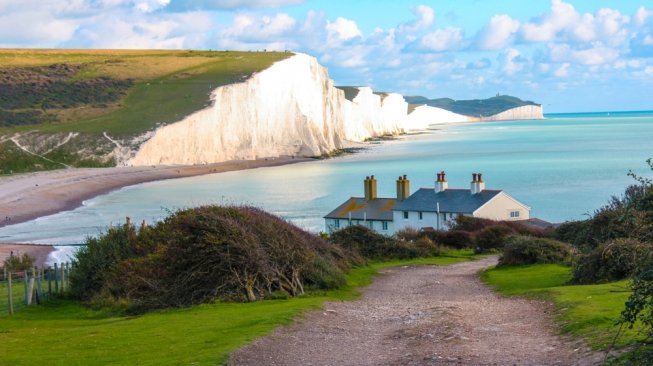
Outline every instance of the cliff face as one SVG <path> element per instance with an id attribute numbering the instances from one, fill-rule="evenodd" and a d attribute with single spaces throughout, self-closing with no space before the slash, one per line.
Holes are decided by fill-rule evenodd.
<path id="1" fill-rule="evenodd" d="M 433 107 L 426 105 L 422 105 L 415 108 L 406 118 L 404 126 L 406 130 L 419 130 L 426 129 L 430 124 L 447 123 L 455 123 L 476 121 L 477 119 L 448 111 L 444 109 Z"/>
<path id="2" fill-rule="evenodd" d="M 140 145 L 137 149 L 132 148 L 126 153 L 120 149 L 118 165 L 202 164 L 233 160 L 240 160 L 282 156 L 317 156 L 345 146 L 348 141 L 359 142 L 371 137 L 427 128 L 429 124 L 477 121 L 479 119 L 458 114 L 439 108 L 423 105 L 409 111 L 408 104 L 402 95 L 391 93 L 375 94 L 369 87 L 346 87 L 338 90 L 329 78 L 327 70 L 319 64 L 315 58 L 302 54 L 297 54 L 271 66 L 241 83 L 222 86 L 212 92 L 211 105 L 188 116 L 179 122 L 161 127 L 141 137 L 130 146 Z M 487 120 L 526 119 L 542 118 L 541 106 L 526 106 L 509 110 L 487 118 Z M 126 147 L 118 144 L 116 149 Z"/>
<path id="3" fill-rule="evenodd" d="M 481 118 L 484 121 L 494 121 L 517 120 L 524 120 L 543 119 L 543 109 L 541 105 L 528 105 L 510 109 L 500 113 L 490 116 Z"/>
<path id="4" fill-rule="evenodd" d="M 374 94 L 370 88 L 360 88 L 356 97 L 351 101 L 346 99 L 343 91 L 335 88 L 325 68 L 319 65 L 315 58 L 300 53 L 285 60 L 278 62 L 244 82 L 220 87 L 213 92 L 211 106 L 186 117 L 182 121 L 156 129 L 152 137 L 142 145 L 132 158 L 122 163 L 132 165 L 185 164 L 198 164 L 240 159 L 251 159 L 284 155 L 316 156 L 344 146 L 346 141 L 361 141 L 370 137 L 401 132 L 408 105 L 399 94 L 391 94 L 384 97 Z"/>

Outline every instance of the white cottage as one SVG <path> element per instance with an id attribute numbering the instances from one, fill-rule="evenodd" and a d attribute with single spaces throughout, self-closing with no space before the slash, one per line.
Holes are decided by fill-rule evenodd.
<path id="1" fill-rule="evenodd" d="M 351 225 L 364 225 L 380 233 L 390 235 L 405 228 L 447 230 L 459 215 L 469 216 L 494 220 L 513 221 L 530 219 L 530 208 L 501 190 L 485 189 L 485 184 L 480 173 L 473 173 L 470 189 L 448 188 L 445 172 L 439 172 L 434 188 L 421 188 L 410 195 L 410 182 L 406 176 L 400 176 L 397 181 L 397 198 L 377 198 L 376 180 L 374 176 L 365 178 L 365 197 L 353 197 L 324 217 L 327 232 L 332 232 Z"/>

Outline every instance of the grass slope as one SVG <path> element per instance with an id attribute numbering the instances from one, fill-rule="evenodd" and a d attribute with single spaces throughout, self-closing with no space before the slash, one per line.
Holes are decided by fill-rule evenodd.
<path id="1" fill-rule="evenodd" d="M 600 350 L 607 349 L 611 344 L 618 329 L 615 323 L 619 316 L 629 295 L 627 291 L 629 282 L 625 281 L 596 285 L 568 285 L 571 275 L 571 268 L 558 265 L 533 265 L 529 266 L 495 268 L 483 272 L 481 276 L 484 281 L 492 286 L 504 295 L 513 296 L 535 297 L 551 301 L 555 304 L 557 311 L 556 318 L 559 322 L 563 332 L 585 339 L 592 348 Z M 641 339 L 635 330 L 624 330 L 623 334 L 617 341 L 616 346 L 621 347 L 633 344 Z"/>
<path id="2" fill-rule="evenodd" d="M 504 95 L 502 96 L 497 96 L 486 99 L 462 100 L 455 100 L 448 98 L 430 99 L 419 96 L 409 96 L 405 98 L 408 103 L 418 105 L 425 104 L 434 107 L 440 108 L 463 115 L 476 117 L 483 116 L 491 116 L 513 108 L 529 105 L 539 105 L 531 101 L 524 101 L 515 97 Z"/>
<path id="3" fill-rule="evenodd" d="M 216 87 L 241 81 L 258 71 L 268 68 L 272 63 L 289 57 L 292 53 L 278 52 L 185 51 L 128 51 L 106 50 L 0 50 L 0 69 L 10 75 L 35 68 L 42 73 L 51 69 L 43 67 L 63 64 L 81 70 L 65 80 L 71 87 L 77 82 L 102 78 L 119 81 L 129 80 L 134 83 L 124 98 L 113 104 L 92 104 L 71 100 L 67 108 L 63 107 L 48 110 L 59 122 L 0 129 L 0 134 L 18 131 L 37 130 L 44 132 L 69 132 L 100 133 L 105 132 L 119 136 L 141 133 L 151 129 L 157 125 L 176 121 L 208 104 L 210 92 Z M 42 108 L 40 104 L 31 107 L 37 110 Z M 62 104 L 60 94 L 58 104 Z"/>
<path id="4" fill-rule="evenodd" d="M 277 326 L 291 322 L 296 316 L 309 309 L 319 308 L 325 301 L 338 301 L 355 299 L 359 295 L 358 288 L 368 285 L 379 270 L 386 267 L 404 265 L 446 265 L 473 259 L 472 251 L 449 251 L 438 257 L 376 263 L 352 270 L 348 275 L 346 287 L 335 291 L 313 293 L 308 296 L 284 300 L 270 300 L 251 303 L 219 303 L 151 313 L 136 317 L 117 316 L 101 311 L 84 308 L 70 301 L 61 300 L 49 303 L 45 306 L 22 310 L 12 317 L 0 320 L 0 343 L 1 363 L 15 365 L 56 364 L 64 362 L 68 365 L 105 364 L 130 364 L 149 365 L 174 364 L 214 365 L 225 362 L 230 352 L 260 336 L 267 334 Z"/>

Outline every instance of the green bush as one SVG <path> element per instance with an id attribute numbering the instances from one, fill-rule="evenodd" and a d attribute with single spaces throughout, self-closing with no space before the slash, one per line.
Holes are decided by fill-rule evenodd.
<path id="1" fill-rule="evenodd" d="M 459 230 L 451 230 L 447 231 L 441 232 L 436 232 L 437 238 L 435 241 L 440 243 L 445 246 L 452 248 L 459 249 L 469 248 L 473 246 L 473 236 L 470 232 Z"/>
<path id="2" fill-rule="evenodd" d="M 331 234 L 330 241 L 346 250 L 358 254 L 365 259 L 372 260 L 407 259 L 412 258 L 438 255 L 440 252 L 440 247 L 427 237 L 421 237 L 412 230 L 399 232 L 397 237 L 388 237 L 377 233 L 369 228 L 359 225 L 354 225 L 342 229 Z"/>
<path id="3" fill-rule="evenodd" d="M 497 225 L 488 226 L 476 233 L 474 240 L 475 248 L 475 252 L 484 252 L 496 249 L 503 249 L 505 239 L 509 235 L 514 234 L 513 230 L 510 228 L 501 224 L 495 224 Z"/>
<path id="4" fill-rule="evenodd" d="M 503 253 L 499 260 L 498 266 L 524 265 L 533 264 L 566 264 L 570 263 L 576 250 L 568 244 L 554 240 L 527 236 L 514 235 L 506 238 Z"/>
<path id="5" fill-rule="evenodd" d="M 629 239 L 616 239 L 600 245 L 591 251 L 580 256 L 574 263 L 572 282 L 579 284 L 587 284 L 609 282 L 619 280 L 630 277 L 645 265 L 653 260 L 653 245 L 650 243 L 643 243 L 635 239 Z"/>
<path id="6" fill-rule="evenodd" d="M 96 304 L 128 304 L 131 311 L 142 311 L 155 308 L 178 307 L 218 300 L 251 301 L 278 296 L 281 292 L 295 297 L 305 292 L 305 287 L 327 289 L 338 287 L 344 283 L 344 272 L 350 264 L 348 258 L 359 260 L 342 249 L 329 244 L 319 237 L 304 231 L 273 215 L 252 207 L 233 207 L 206 206 L 178 211 L 153 227 L 142 227 L 139 231 L 129 224 L 110 229 L 98 239 L 88 239 L 87 246 L 78 253 L 71 277 L 73 295 Z"/>
<path id="7" fill-rule="evenodd" d="M 22 256 L 10 255 L 3 263 L 3 268 L 10 272 L 18 271 L 22 271 L 30 269 L 34 266 L 34 258 L 30 256 L 25 252 Z"/>

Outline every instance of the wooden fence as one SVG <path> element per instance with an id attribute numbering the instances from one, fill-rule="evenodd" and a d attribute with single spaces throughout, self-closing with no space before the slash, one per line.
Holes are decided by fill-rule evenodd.
<path id="1" fill-rule="evenodd" d="M 69 287 L 69 275 L 71 268 L 70 263 L 55 263 L 53 267 L 41 268 L 35 267 L 25 271 L 19 271 L 13 272 L 5 270 L 1 273 L 0 284 L 0 316 L 13 315 L 16 311 L 31 306 L 40 304 L 57 295 L 65 293 Z"/>

